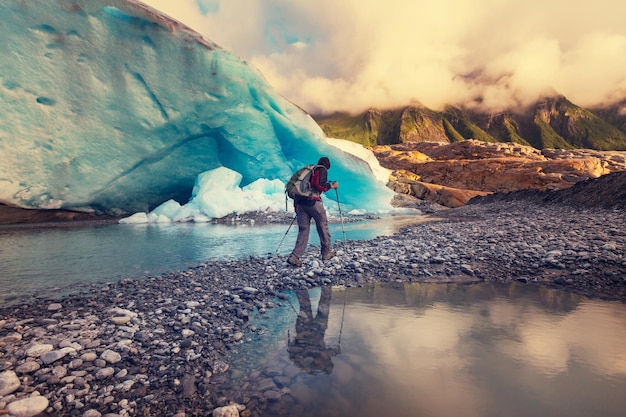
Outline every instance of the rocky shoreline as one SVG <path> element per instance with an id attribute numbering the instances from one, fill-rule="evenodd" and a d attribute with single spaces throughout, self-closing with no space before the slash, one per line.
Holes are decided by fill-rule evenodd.
<path id="1" fill-rule="evenodd" d="M 306 253 L 303 268 L 292 268 L 283 256 L 207 263 L 176 273 L 139 280 L 123 280 L 54 299 L 42 299 L 0 309 L 0 414 L 97 417 L 102 416 L 152 416 L 261 415 L 271 409 L 274 415 L 288 415 L 294 403 L 287 387 L 291 372 L 288 368 L 277 375 L 234 375 L 228 364 L 250 337 L 262 337 L 263 329 L 250 324 L 251 315 L 263 315 L 268 309 L 284 307 L 285 292 L 316 286 L 359 286 L 374 282 L 424 282 L 449 283 L 516 282 L 554 288 L 590 297 L 626 302 L 626 209 L 575 208 L 560 204 L 539 204 L 522 201 L 491 201 L 450 210 L 434 211 L 430 222 L 409 226 L 396 235 L 365 241 L 349 241 L 336 245 L 337 257 L 322 263 L 314 247 Z"/>

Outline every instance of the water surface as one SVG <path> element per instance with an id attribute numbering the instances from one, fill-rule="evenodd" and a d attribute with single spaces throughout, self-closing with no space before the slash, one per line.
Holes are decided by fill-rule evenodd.
<path id="1" fill-rule="evenodd" d="M 72 289 L 81 284 L 110 282 L 123 278 L 136 278 L 176 271 L 211 260 L 243 259 L 250 256 L 268 256 L 276 253 L 287 254 L 293 248 L 297 234 L 297 224 L 274 224 L 266 225 L 193 223 L 129 225 L 121 224 L 76 227 L 0 228 L 0 303 L 9 303 L 16 299 L 45 292 L 48 296 L 51 288 Z M 377 236 L 392 234 L 408 222 L 423 221 L 424 216 L 390 216 L 376 220 L 330 225 L 331 237 L 336 240 L 356 240 L 371 239 Z M 319 240 L 313 224 L 309 243 L 319 247 Z"/>
<path id="2" fill-rule="evenodd" d="M 378 284 L 360 288 L 325 290 L 316 289 L 291 296 L 283 307 L 269 312 L 270 316 L 254 322 L 268 331 L 242 348 L 240 368 L 247 374 L 253 369 L 260 370 L 262 378 L 279 368 L 287 375 L 295 366 L 299 371 L 290 381 L 279 402 L 269 402 L 264 415 L 347 416 L 378 417 L 382 415 L 443 417 L 456 416 L 472 417 L 531 416 L 556 417 L 623 416 L 626 408 L 626 306 L 620 303 L 591 300 L 558 291 L 520 285 L 482 284 L 469 286 L 434 284 Z"/>

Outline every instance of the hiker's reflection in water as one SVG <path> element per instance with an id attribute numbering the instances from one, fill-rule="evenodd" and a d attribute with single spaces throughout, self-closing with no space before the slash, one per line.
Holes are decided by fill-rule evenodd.
<path id="1" fill-rule="evenodd" d="M 303 370 L 308 373 L 314 374 L 323 372 L 331 374 L 334 366 L 331 357 L 340 353 L 340 347 L 334 348 L 325 347 L 324 335 L 328 325 L 328 317 L 330 308 L 331 292 L 332 290 L 330 286 L 323 286 L 321 289 L 321 294 L 316 316 L 313 315 L 309 293 L 306 289 L 297 290 L 296 293 L 300 306 L 300 310 L 296 322 L 296 334 L 294 339 L 289 341 L 288 352 L 292 361 Z"/>

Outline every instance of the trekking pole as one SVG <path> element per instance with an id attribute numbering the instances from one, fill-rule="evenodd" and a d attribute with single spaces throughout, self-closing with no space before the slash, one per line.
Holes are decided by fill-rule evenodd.
<path id="1" fill-rule="evenodd" d="M 341 209 L 339 197 L 337 188 L 335 188 L 337 201 L 338 205 L 339 212 L 341 221 L 342 230 L 343 234 L 344 242 L 346 242 L 346 234 L 345 234 L 343 218 Z"/>
<path id="2" fill-rule="evenodd" d="M 297 217 L 297 214 L 292 220 L 287 230 L 283 236 L 274 254 L 275 255 L 277 254 L 279 249 L 288 233 L 292 226 L 294 222 Z"/>

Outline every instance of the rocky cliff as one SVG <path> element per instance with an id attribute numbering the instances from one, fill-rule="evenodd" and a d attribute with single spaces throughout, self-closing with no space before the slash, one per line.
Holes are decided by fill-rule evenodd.
<path id="1" fill-rule="evenodd" d="M 578 182 L 616 172 L 626 171 L 626 152 L 582 149 L 567 150 L 549 149 L 540 150 L 533 147 L 508 143 L 491 143 L 473 140 L 446 144 L 427 142 L 417 142 L 372 147 L 373 152 L 383 167 L 392 170 L 389 186 L 398 193 L 412 196 L 448 207 L 458 207 L 467 203 L 471 198 L 496 193 L 508 193 L 520 190 L 559 190 L 569 188 Z"/>

